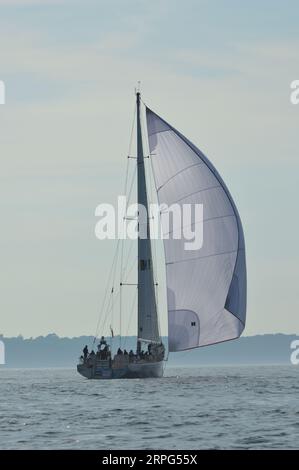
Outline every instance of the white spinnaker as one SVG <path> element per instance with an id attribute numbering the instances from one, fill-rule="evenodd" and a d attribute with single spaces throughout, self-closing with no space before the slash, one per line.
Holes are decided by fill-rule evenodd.
<path id="1" fill-rule="evenodd" d="M 238 338 L 245 327 L 246 311 L 246 270 L 244 236 L 237 209 L 227 188 L 217 171 L 201 151 L 177 131 L 147 107 L 147 129 L 155 183 L 160 204 L 203 204 L 203 219 L 193 219 L 193 224 L 203 224 L 203 243 L 202 248 L 190 251 L 185 249 L 186 239 L 173 239 L 171 232 L 168 239 L 164 239 L 167 286 L 168 320 L 168 329 L 169 351 L 176 351 L 198 347 Z M 170 226 L 171 231 L 180 232 L 184 223 L 178 222 L 178 226 Z M 164 234 L 167 230 L 162 217 L 162 230 Z"/>

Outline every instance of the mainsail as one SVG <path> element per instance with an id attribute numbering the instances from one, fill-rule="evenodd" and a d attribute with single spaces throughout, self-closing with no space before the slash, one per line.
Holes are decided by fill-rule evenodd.
<path id="1" fill-rule="evenodd" d="M 193 220 L 192 224 L 203 224 L 203 246 L 197 250 L 185 250 L 185 239 L 164 238 L 167 288 L 169 351 L 178 351 L 218 343 L 239 337 L 245 327 L 246 311 L 246 270 L 244 237 L 240 218 L 237 209 L 225 184 L 217 171 L 203 153 L 181 134 L 151 110 L 146 108 L 148 138 L 154 177 L 159 203 L 168 205 L 203 204 L 203 218 Z M 181 226 L 174 226 L 173 231 L 182 230 Z"/>
<path id="2" fill-rule="evenodd" d="M 140 93 L 137 93 L 137 181 L 138 203 L 141 207 L 140 208 L 138 219 L 139 231 L 145 230 L 145 238 L 138 237 L 138 335 L 138 339 L 156 342 L 160 339 L 159 333 L 155 292 L 155 287 L 154 283 L 149 221 L 148 213 L 148 203 L 146 183 L 144 161 L 140 114 Z M 145 210 L 145 217 L 141 210 L 142 206 Z M 141 228 L 141 224 L 146 226 Z"/>

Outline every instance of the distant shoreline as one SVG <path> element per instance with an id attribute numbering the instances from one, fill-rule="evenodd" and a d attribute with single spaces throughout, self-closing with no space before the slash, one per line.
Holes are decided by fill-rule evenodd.
<path id="1" fill-rule="evenodd" d="M 275 334 L 264 334 L 266 335 L 245 336 L 233 341 L 226 342 L 211 346 L 171 354 L 167 366 L 171 367 L 188 366 L 192 367 L 196 366 L 200 367 L 212 365 L 270 365 L 284 365 L 291 364 L 290 357 L 292 352 L 291 345 L 292 341 L 299 339 L 299 335 Z M 2 368 L 74 368 L 85 344 L 91 347 L 94 339 L 91 335 L 71 338 L 61 338 L 55 334 L 35 338 L 25 339 L 21 336 L 9 338 L 0 335 L 0 339 L 5 345 L 5 365 L 0 366 Z M 122 345 L 128 349 L 136 349 L 136 337 L 131 336 L 122 338 Z M 107 338 L 114 349 L 119 345 L 119 337 Z M 167 338 L 162 339 L 167 343 Z"/>
<path id="2" fill-rule="evenodd" d="M 178 365 L 174 363 L 166 366 L 166 370 L 173 369 L 197 369 L 216 368 L 214 369 L 223 368 L 237 368 L 235 369 L 244 368 L 264 367 L 266 368 L 270 366 L 273 367 L 297 367 L 290 363 L 245 363 L 225 364 L 227 363 L 217 364 L 182 364 Z M 37 367 L 10 367 L 6 365 L 0 365 L 0 373 L 1 371 L 34 370 L 36 371 L 41 370 L 51 370 L 55 371 L 64 370 L 72 370 L 76 373 L 76 367 L 72 366 L 67 366 Z"/>

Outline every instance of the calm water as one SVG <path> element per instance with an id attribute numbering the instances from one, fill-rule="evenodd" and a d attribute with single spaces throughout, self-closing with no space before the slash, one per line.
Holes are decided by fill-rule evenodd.
<path id="1" fill-rule="evenodd" d="M 99 381 L 87 381 L 71 369 L 0 370 L 0 449 L 106 449 L 166 449 L 239 448 L 299 448 L 299 368 L 294 366 L 269 366 L 245 367 L 209 367 L 180 369 L 168 368 L 163 379 Z"/>

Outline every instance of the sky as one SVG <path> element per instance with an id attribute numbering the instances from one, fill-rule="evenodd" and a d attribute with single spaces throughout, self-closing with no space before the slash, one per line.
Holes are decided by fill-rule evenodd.
<path id="1" fill-rule="evenodd" d="M 92 335 L 95 331 L 114 248 L 114 242 L 97 240 L 95 236 L 95 208 L 99 203 L 115 201 L 123 184 L 134 105 L 134 86 L 141 81 L 143 99 L 150 107 L 184 134 L 209 157 L 227 184 L 239 210 L 245 234 L 248 276 L 248 305 L 245 335 L 269 333 L 299 333 L 298 276 L 298 197 L 299 177 L 298 142 L 299 107 L 290 103 L 290 83 L 299 77 L 298 57 L 299 53 L 298 2 L 294 1 L 180 0 L 148 1 L 138 0 L 0 0 L 0 78 L 6 86 L 6 105 L 0 105 L 0 206 L 1 220 L 0 243 L 0 333 L 9 336 L 21 334 L 27 337 L 56 333 L 62 336 Z M 133 324 L 128 333 L 135 332 Z"/>

